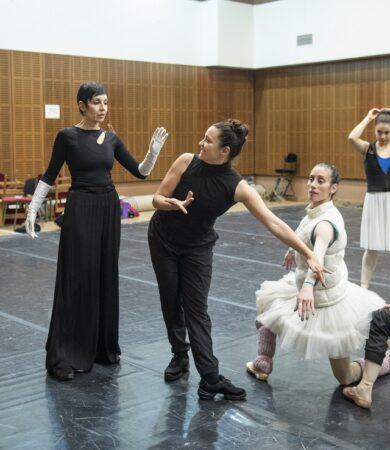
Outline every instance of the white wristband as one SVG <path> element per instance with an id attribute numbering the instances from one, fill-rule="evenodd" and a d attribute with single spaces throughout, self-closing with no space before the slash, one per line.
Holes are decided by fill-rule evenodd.
<path id="1" fill-rule="evenodd" d="M 314 286 L 317 280 L 317 275 L 314 273 L 309 269 L 307 272 L 305 279 L 305 283 L 306 281 L 310 281 Z"/>

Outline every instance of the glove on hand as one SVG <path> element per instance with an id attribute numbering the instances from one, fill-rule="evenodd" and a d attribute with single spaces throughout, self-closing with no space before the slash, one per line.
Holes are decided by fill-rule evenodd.
<path id="1" fill-rule="evenodd" d="M 152 170 L 154 166 L 158 156 L 165 142 L 168 137 L 168 133 L 166 131 L 164 127 L 158 127 L 154 132 L 150 142 L 149 148 L 144 160 L 139 164 L 138 168 L 140 173 L 144 176 L 148 176 Z"/>
<path id="2" fill-rule="evenodd" d="M 27 216 L 25 224 L 26 232 L 33 239 L 37 237 L 34 227 L 37 213 L 46 197 L 51 188 L 52 187 L 40 180 L 35 190 L 31 201 L 27 209 Z"/>

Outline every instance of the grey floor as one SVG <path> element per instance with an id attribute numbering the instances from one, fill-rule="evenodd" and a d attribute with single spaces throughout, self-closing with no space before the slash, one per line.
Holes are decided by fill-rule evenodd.
<path id="1" fill-rule="evenodd" d="M 0 237 L 0 302 L 0 449 L 312 449 L 389 449 L 390 393 L 390 376 L 378 380 L 374 392 L 374 404 L 371 411 L 363 410 L 344 399 L 326 360 L 305 361 L 297 354 L 278 351 L 269 383 L 256 381 L 245 372 L 245 363 L 253 357 L 256 349 L 254 292 L 263 280 L 279 278 L 284 273 L 281 263 L 285 248 L 247 213 L 232 213 L 224 216 L 216 223 L 220 238 L 215 249 L 214 273 L 208 309 L 212 318 L 215 352 L 220 361 L 221 373 L 247 390 L 247 401 L 237 403 L 221 400 L 210 402 L 199 401 L 196 392 L 199 379 L 193 364 L 187 377 L 169 385 L 163 381 L 162 373 L 171 356 L 160 311 L 156 284 L 150 261 L 146 239 L 147 223 L 123 225 L 120 264 L 120 288 L 121 300 L 120 341 L 123 354 L 120 366 L 115 368 L 96 365 L 91 373 L 77 375 L 71 383 L 62 383 L 46 377 L 44 366 L 44 348 L 53 293 L 59 232 L 41 234 L 35 242 L 23 235 Z M 349 239 L 346 257 L 351 280 L 358 282 L 362 252 L 358 245 L 361 209 L 349 207 L 340 209 L 345 218 Z M 388 300 L 390 255 L 382 253 L 371 288 Z M 293 227 L 297 225 L 304 212 L 301 206 L 277 208 L 276 213 Z"/>

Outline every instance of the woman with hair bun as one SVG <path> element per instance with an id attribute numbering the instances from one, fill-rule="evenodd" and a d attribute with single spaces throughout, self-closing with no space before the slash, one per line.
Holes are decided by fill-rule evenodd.
<path id="1" fill-rule="evenodd" d="M 350 133 L 349 140 L 355 149 L 362 155 L 367 181 L 367 191 L 365 195 L 361 224 L 360 246 L 365 249 L 362 260 L 361 279 L 361 286 L 368 289 L 377 261 L 379 251 L 390 251 L 390 239 L 388 231 L 390 227 L 390 115 L 390 109 L 385 109 L 372 108 L 366 116 Z M 376 141 L 370 142 L 360 139 L 366 127 L 374 120 L 375 122 L 375 133 Z"/>
<path id="2" fill-rule="evenodd" d="M 231 119 L 211 125 L 203 138 L 199 143 L 200 155 L 185 153 L 178 157 L 169 170 L 155 193 L 153 203 L 157 210 L 150 221 L 148 236 L 150 252 L 158 284 L 162 310 L 173 357 L 164 373 L 165 380 L 172 381 L 181 378 L 189 369 L 188 351 L 191 347 L 196 367 L 201 377 L 198 394 L 201 399 L 213 399 L 217 393 L 230 400 L 243 400 L 246 395 L 245 390 L 237 387 L 219 373 L 218 361 L 213 353 L 211 333 L 211 322 L 207 312 L 207 302 L 212 270 L 213 247 L 218 237 L 214 227 L 215 220 L 223 214 L 236 202 L 240 202 L 279 239 L 297 250 L 322 282 L 324 270 L 310 249 L 297 238 L 294 232 L 268 209 L 259 195 L 231 166 L 231 161 L 239 155 L 247 137 L 249 127 L 237 120 Z M 189 343 L 185 340 L 188 331 Z"/>

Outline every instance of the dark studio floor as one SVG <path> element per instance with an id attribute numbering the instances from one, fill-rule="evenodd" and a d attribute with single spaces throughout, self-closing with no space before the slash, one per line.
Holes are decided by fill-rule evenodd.
<path id="1" fill-rule="evenodd" d="M 304 361 L 296 354 L 279 351 L 268 383 L 259 382 L 246 373 L 245 365 L 256 353 L 254 292 L 265 279 L 278 279 L 284 273 L 281 263 L 285 248 L 247 212 L 226 214 L 216 223 L 220 238 L 215 249 L 213 281 L 209 301 L 209 310 L 212 321 L 215 352 L 220 362 L 221 373 L 247 390 L 247 400 L 243 402 L 217 401 L 198 401 L 197 393 L 198 375 L 192 362 L 189 377 L 170 384 L 164 382 L 163 371 L 171 356 L 159 305 L 157 288 L 148 252 L 146 237 L 147 223 L 123 224 L 120 264 L 121 320 L 120 337 L 122 359 L 119 367 L 95 366 L 91 373 L 77 375 L 72 382 L 62 383 L 47 377 L 44 366 L 44 349 L 53 293 L 59 232 L 42 233 L 35 242 L 24 235 L 12 235 L 0 238 L 0 291 L 1 295 L 0 318 L 0 449 L 102 449 L 334 449 L 387 449 L 390 436 L 390 376 L 380 379 L 374 389 L 374 403 L 371 411 L 361 409 L 343 398 L 340 387 L 333 377 L 327 360 Z M 345 218 L 349 239 L 346 258 L 352 282 L 359 280 L 362 251 L 359 247 L 360 208 L 345 207 L 340 209 Z M 381 254 L 371 288 L 390 301 L 389 255 Z M 303 213 L 303 206 L 288 206 L 274 210 L 295 229 Z"/>

